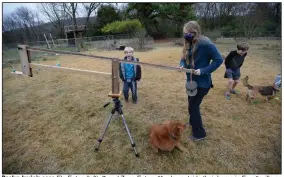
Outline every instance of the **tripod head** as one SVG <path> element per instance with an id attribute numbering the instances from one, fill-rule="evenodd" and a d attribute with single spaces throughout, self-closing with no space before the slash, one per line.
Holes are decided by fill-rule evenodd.
<path id="1" fill-rule="evenodd" d="M 120 100 L 118 99 L 120 98 L 114 97 L 113 98 L 113 102 L 115 106 L 115 107 L 119 107 L 122 106 L 120 107 L 124 106 L 122 105 Z M 103 107 L 105 108 L 110 105 L 111 102 L 108 102 L 104 104 Z"/>

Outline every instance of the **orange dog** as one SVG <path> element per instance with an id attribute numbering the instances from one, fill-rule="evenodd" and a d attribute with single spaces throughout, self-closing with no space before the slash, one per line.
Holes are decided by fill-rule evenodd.
<path id="1" fill-rule="evenodd" d="M 163 151 L 171 151 L 176 147 L 182 151 L 187 151 L 182 147 L 180 143 L 181 139 L 181 136 L 184 131 L 185 127 L 186 129 L 186 124 L 185 124 L 180 121 L 174 120 L 169 120 L 171 121 L 166 121 L 161 124 L 157 124 L 153 125 L 150 129 L 149 136 L 149 142 L 151 146 L 156 153 L 158 153 L 159 149 Z"/>

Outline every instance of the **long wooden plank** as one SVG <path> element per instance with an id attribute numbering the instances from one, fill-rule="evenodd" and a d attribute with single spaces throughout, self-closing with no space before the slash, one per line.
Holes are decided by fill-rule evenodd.
<path id="1" fill-rule="evenodd" d="M 43 49 L 39 48 L 27 47 L 27 50 L 34 51 L 39 51 L 51 53 L 63 54 L 72 55 L 82 56 L 92 58 L 108 60 L 110 61 L 114 59 L 120 62 L 127 63 L 137 64 L 142 65 L 159 68 L 168 70 L 172 70 L 181 72 L 185 72 L 189 73 L 192 72 L 192 69 L 181 69 L 177 67 L 168 66 L 156 64 L 152 64 L 143 62 L 139 62 L 129 61 L 117 58 L 108 57 L 92 55 L 79 53 L 63 51 L 53 50 Z"/>

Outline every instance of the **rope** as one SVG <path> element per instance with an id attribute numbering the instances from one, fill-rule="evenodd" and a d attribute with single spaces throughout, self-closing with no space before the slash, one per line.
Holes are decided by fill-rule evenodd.
<path id="1" fill-rule="evenodd" d="M 194 70 L 194 63 L 195 65 L 194 60 L 194 47 L 191 46 L 192 53 L 191 58 L 192 61 L 191 65 L 191 69 Z M 194 72 L 191 72 L 190 75 L 190 82 L 192 86 L 192 73 Z"/>
<path id="2" fill-rule="evenodd" d="M 59 69 L 68 70 L 82 72 L 94 73 L 98 74 L 111 75 L 111 73 L 102 72 L 96 71 L 87 70 L 77 69 L 73 68 L 61 67 L 50 65 L 46 65 L 34 63 L 30 63 L 30 67 L 33 68 L 37 66 L 50 68 Z"/>

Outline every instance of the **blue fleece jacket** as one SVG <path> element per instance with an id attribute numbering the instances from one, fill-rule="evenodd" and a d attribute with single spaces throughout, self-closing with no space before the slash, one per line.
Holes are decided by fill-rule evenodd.
<path id="1" fill-rule="evenodd" d="M 207 88 L 211 87 L 212 83 L 211 73 L 217 69 L 222 63 L 223 59 L 220 53 L 216 47 L 210 40 L 210 39 L 204 36 L 202 36 L 200 40 L 197 43 L 195 49 L 196 51 L 194 55 L 194 69 L 200 69 L 201 74 L 199 76 L 197 75 L 192 74 L 192 80 L 196 81 L 199 87 L 203 88 Z M 191 62 L 190 64 L 186 64 L 186 62 L 184 58 L 180 60 L 180 66 L 189 69 L 191 68 Z M 186 73 L 187 77 L 187 81 L 190 81 L 190 73 Z M 192 53 L 191 49 L 189 49 L 189 57 L 191 57 Z"/>
<path id="2" fill-rule="evenodd" d="M 125 63 L 124 65 L 125 69 L 125 73 L 126 79 L 132 79 L 134 76 L 134 65 L 132 64 Z"/>

